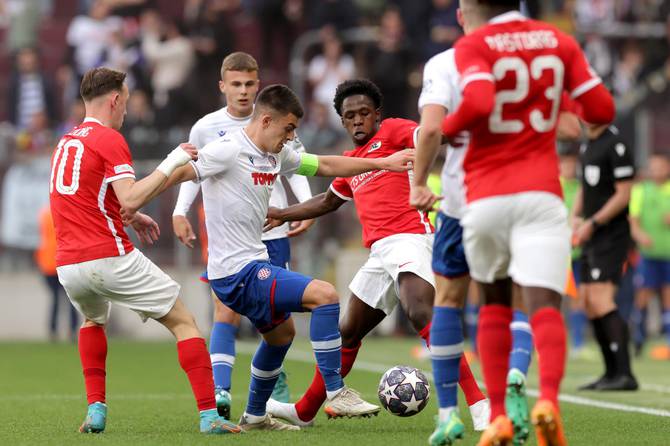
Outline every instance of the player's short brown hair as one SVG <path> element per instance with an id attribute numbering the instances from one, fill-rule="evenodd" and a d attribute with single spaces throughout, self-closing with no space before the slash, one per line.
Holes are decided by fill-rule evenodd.
<path id="1" fill-rule="evenodd" d="M 226 71 L 243 71 L 250 72 L 259 70 L 258 64 L 254 57 L 247 53 L 243 52 L 233 52 L 224 58 L 221 68 L 221 77 L 223 80 L 223 76 Z"/>
<path id="2" fill-rule="evenodd" d="M 304 113 L 303 108 L 297 96 L 288 86 L 280 84 L 274 84 L 263 88 L 257 97 L 254 112 L 254 116 L 261 112 L 261 110 L 269 110 L 283 116 L 290 114 L 294 115 L 299 119 L 303 117 Z"/>
<path id="3" fill-rule="evenodd" d="M 112 91 L 122 91 L 124 81 L 126 77 L 126 73 L 102 67 L 88 70 L 84 75 L 80 85 L 80 94 L 85 102 L 89 102 L 97 97 L 102 96 Z"/>

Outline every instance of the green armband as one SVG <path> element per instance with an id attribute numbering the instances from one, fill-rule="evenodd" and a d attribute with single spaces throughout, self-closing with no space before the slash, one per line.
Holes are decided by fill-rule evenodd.
<path id="1" fill-rule="evenodd" d="M 296 172 L 298 175 L 309 176 L 314 176 L 317 172 L 319 164 L 318 156 L 311 154 L 305 153 L 301 153 L 301 163 L 299 167 Z"/>

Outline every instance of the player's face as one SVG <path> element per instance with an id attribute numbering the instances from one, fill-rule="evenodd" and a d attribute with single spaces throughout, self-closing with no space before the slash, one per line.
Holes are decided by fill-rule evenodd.
<path id="1" fill-rule="evenodd" d="M 119 130 L 123 123 L 126 112 L 126 105 L 128 100 L 129 94 L 128 87 L 124 84 L 121 92 L 115 92 L 111 98 L 112 104 L 112 127 L 117 130 Z"/>
<path id="2" fill-rule="evenodd" d="M 377 133 L 381 114 L 380 110 L 376 109 L 373 100 L 365 95 L 353 95 L 344 99 L 342 106 L 342 124 L 356 145 L 360 146 L 365 144 Z"/>
<path id="3" fill-rule="evenodd" d="M 250 115 L 252 111 L 255 98 L 259 88 L 258 71 L 225 71 L 223 78 L 219 83 L 220 89 L 225 94 L 228 110 L 233 116 L 240 117 L 245 117 Z"/>
<path id="4" fill-rule="evenodd" d="M 298 124 L 298 118 L 291 113 L 283 116 L 277 115 L 266 115 L 263 120 L 265 147 L 272 153 L 279 153 L 287 142 L 295 137 L 295 130 Z"/>
<path id="5" fill-rule="evenodd" d="M 670 163 L 666 157 L 655 155 L 649 158 L 649 174 L 652 180 L 659 183 L 667 181 L 670 177 Z"/>

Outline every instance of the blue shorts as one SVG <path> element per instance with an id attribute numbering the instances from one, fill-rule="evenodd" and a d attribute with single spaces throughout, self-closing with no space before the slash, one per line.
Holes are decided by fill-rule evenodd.
<path id="1" fill-rule="evenodd" d="M 290 270 L 290 260 L 291 256 L 290 243 L 288 237 L 278 239 L 270 240 L 262 242 L 265 244 L 268 251 L 269 261 L 272 265 L 280 267 L 285 269 Z M 201 274 L 200 279 L 203 282 L 208 283 L 207 272 L 206 270 Z"/>
<path id="2" fill-rule="evenodd" d="M 469 269 L 464 250 L 462 239 L 463 230 L 458 219 L 452 218 L 439 211 L 436 221 L 436 229 L 433 248 L 432 267 L 434 273 L 449 278 L 456 278 L 469 274 Z"/>
<path id="3" fill-rule="evenodd" d="M 302 306 L 302 298 L 306 287 L 313 279 L 298 273 L 292 272 L 263 261 L 253 261 L 248 264 L 238 273 L 222 278 L 209 281 L 212 290 L 220 301 L 237 313 L 247 317 L 258 330 L 262 333 L 268 332 L 288 319 L 291 311 L 301 312 L 305 311 Z"/>
<path id="4" fill-rule="evenodd" d="M 640 262 L 636 269 L 635 280 L 636 288 L 641 289 L 639 288 L 658 290 L 665 286 L 670 286 L 670 260 L 663 260 L 648 258 L 641 256 Z"/>

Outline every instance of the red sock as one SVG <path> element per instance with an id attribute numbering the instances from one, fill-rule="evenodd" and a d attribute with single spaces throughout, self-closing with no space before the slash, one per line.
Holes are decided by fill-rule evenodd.
<path id="1" fill-rule="evenodd" d="M 505 407 L 504 403 L 506 387 L 506 378 L 511 347 L 511 333 L 508 325 L 512 322 L 512 311 L 510 307 L 499 305 L 485 305 L 480 308 L 478 335 L 478 349 L 481 361 L 482 370 L 491 405 L 491 422 L 499 415 L 505 415 Z"/>
<path id="2" fill-rule="evenodd" d="M 205 342 L 204 338 L 191 338 L 177 342 L 177 346 L 179 362 L 182 368 L 187 374 L 197 405 L 199 411 L 212 409 L 216 408 L 213 375 L 210 357 Z"/>
<path id="3" fill-rule="evenodd" d="M 544 308 L 534 313 L 530 321 L 535 347 L 538 353 L 538 362 L 540 386 L 540 399 L 549 399 L 558 409 L 558 395 L 561 381 L 564 374 L 566 355 L 566 331 L 563 319 L 560 312 L 554 308 Z"/>
<path id="4" fill-rule="evenodd" d="M 430 347 L 430 330 L 432 323 L 433 322 L 429 322 L 419 333 L 420 337 L 425 341 L 427 347 Z"/>
<path id="5" fill-rule="evenodd" d="M 88 404 L 96 402 L 105 402 L 105 391 L 107 343 L 105 332 L 101 326 L 82 327 L 79 332 L 78 344 L 80 356 L 85 382 Z"/>
<path id="6" fill-rule="evenodd" d="M 459 384 L 464 394 L 468 407 L 486 398 L 479 387 L 473 375 L 466 358 L 464 354 L 461 358 L 459 365 Z"/>
<path id="7" fill-rule="evenodd" d="M 326 399 L 326 388 L 322 377 L 317 367 L 312 383 L 305 393 L 295 404 L 296 411 L 300 419 L 304 421 L 310 421 L 316 416 L 321 406 Z M 342 348 L 341 373 L 342 378 L 346 377 L 351 370 L 361 345 L 360 343 L 356 348 Z"/>

